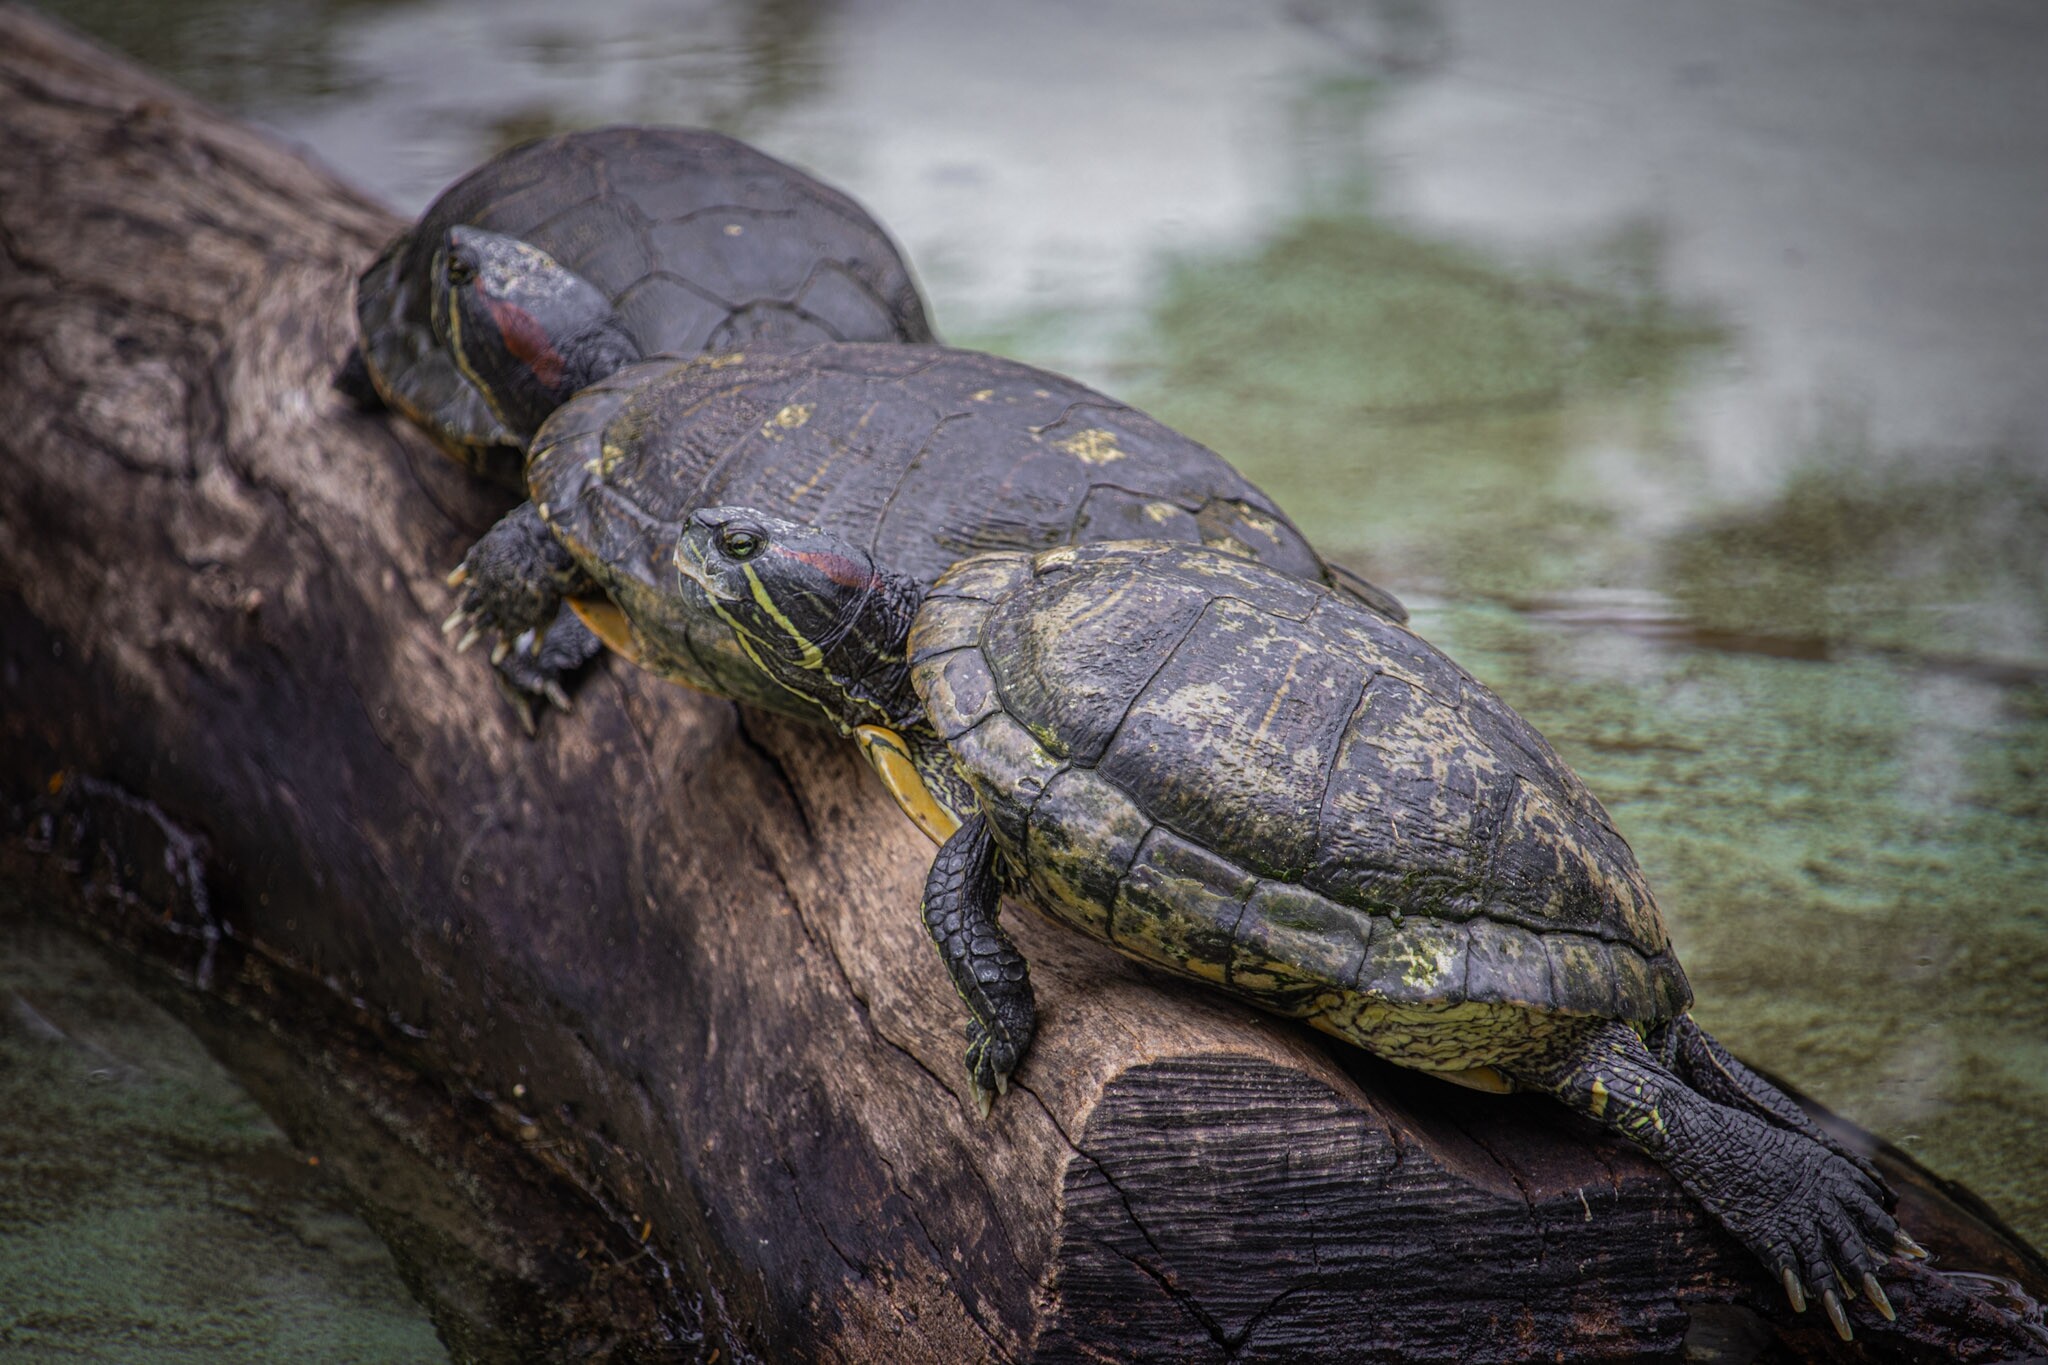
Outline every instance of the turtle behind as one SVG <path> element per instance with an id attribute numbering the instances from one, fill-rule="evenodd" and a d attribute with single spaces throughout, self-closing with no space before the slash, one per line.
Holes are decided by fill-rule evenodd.
<path id="1" fill-rule="evenodd" d="M 723 349 L 758 341 L 929 340 L 932 335 L 915 282 L 884 230 L 852 198 L 724 134 L 702 130 L 621 126 L 571 133 L 525 144 L 495 157 L 453 184 L 363 272 L 355 296 L 362 362 L 379 398 L 430 434 L 451 456 L 523 491 L 523 452 L 455 361 L 433 315 L 434 264 L 450 229 L 465 225 L 527 242 L 600 290 L 643 354 Z"/>

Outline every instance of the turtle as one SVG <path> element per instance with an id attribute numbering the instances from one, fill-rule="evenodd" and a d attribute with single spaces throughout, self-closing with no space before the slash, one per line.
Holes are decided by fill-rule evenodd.
<path id="1" fill-rule="evenodd" d="M 854 538 L 927 584 L 954 561 L 986 548 L 1033 548 L 1139 534 L 1213 545 L 1340 588 L 1396 619 L 1406 614 L 1397 597 L 1322 559 L 1272 501 L 1206 446 L 1081 383 L 1020 362 L 930 343 L 836 343 L 643 360 L 581 383 L 575 397 L 544 415 L 500 317 L 544 317 L 559 356 L 595 356 L 602 369 L 618 337 L 599 297 L 536 258 L 467 239 L 449 258 L 448 304 L 460 355 L 513 424 L 540 417 L 526 468 L 531 498 L 486 533 L 451 576 L 463 598 L 445 626 L 468 642 L 495 631 L 499 655 L 548 622 L 566 599 L 620 652 L 663 677 L 745 702 L 803 715 L 742 651 L 717 616 L 680 609 L 669 561 L 675 539 L 696 507 L 751 502 Z"/>
<path id="2" fill-rule="evenodd" d="M 766 673 L 841 729 L 886 733 L 945 817 L 921 905 L 923 920 L 969 1013 L 966 1059 L 972 1093 L 985 1115 L 1032 1037 L 1034 1006 L 1027 965 L 997 919 L 1001 894 L 1017 890 L 1046 915 L 1131 957 L 1307 1023 L 1393 1062 L 1482 1088 L 1540 1091 L 1648 1153 L 1776 1276 L 1797 1310 L 1814 1291 L 1840 1335 L 1851 1335 L 1844 1294 L 1893 1317 L 1877 1275 L 1886 1254 L 1924 1255 L 1889 1213 L 1896 1201 L 1875 1168 L 1819 1130 L 1790 1099 L 1730 1055 L 1691 1018 L 1692 992 L 1638 863 L 1600 804 L 1528 722 L 1419 635 L 1321 584 L 1193 543 L 1110 541 L 967 557 L 928 586 L 847 539 L 748 507 L 701 508 L 674 547 L 675 593 L 722 617 Z"/>
<path id="3" fill-rule="evenodd" d="M 453 458 L 522 493 L 525 432 L 510 431 L 457 363 L 434 295 L 452 230 L 477 229 L 542 252 L 601 294 L 636 354 L 722 350 L 770 339 L 796 344 L 829 340 L 930 341 L 933 335 L 916 282 L 885 230 L 851 197 L 737 139 L 702 129 L 613 126 L 534 140 L 495 156 L 451 185 L 361 273 L 354 296 L 359 338 L 355 362 L 378 399 L 419 426 Z"/>
<path id="4" fill-rule="evenodd" d="M 586 377 L 659 351 L 685 353 L 772 341 L 796 345 L 833 340 L 929 342 L 933 335 L 917 284 L 886 232 L 853 198 L 731 137 L 700 129 L 615 126 L 535 140 L 496 156 L 451 185 L 364 270 L 354 295 L 359 339 L 337 383 L 365 406 L 387 406 L 414 422 L 454 459 L 523 495 L 525 446 L 539 420 Z M 448 309 L 444 287 L 449 257 L 467 240 L 487 241 L 501 259 L 542 259 L 566 282 L 603 300 L 603 357 L 585 355 L 579 372 L 547 367 L 541 351 L 529 349 L 515 376 L 526 383 L 522 419 L 510 423 L 463 367 L 448 334 L 461 315 Z M 569 703 L 561 681 L 598 651 L 598 640 L 566 610 L 558 623 L 540 625 L 526 647 L 498 660 L 500 683 L 530 731 L 539 697 Z M 507 313 L 492 323 L 545 351 L 547 340 Z M 536 370 L 555 382 L 537 387 Z"/>

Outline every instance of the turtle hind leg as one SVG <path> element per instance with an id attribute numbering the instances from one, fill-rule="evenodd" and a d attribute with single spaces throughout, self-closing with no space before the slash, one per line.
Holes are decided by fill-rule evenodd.
<path id="1" fill-rule="evenodd" d="M 539 719 L 548 706 L 566 712 L 572 709 L 570 694 L 577 676 L 584 666 L 604 650 L 604 644 L 566 602 L 559 609 L 554 622 L 542 634 L 526 633 L 495 664 L 497 683 L 529 736 L 537 734 Z"/>
<path id="2" fill-rule="evenodd" d="M 386 410 L 386 405 L 375 387 L 360 347 L 352 345 L 342 363 L 331 380 L 331 386 L 361 412 L 376 413 Z"/>
<path id="3" fill-rule="evenodd" d="M 1027 1048 L 1035 1026 L 1035 1002 L 1025 960 L 997 923 L 1001 886 L 995 867 L 995 849 L 983 816 L 970 817 L 941 845 L 929 873 L 922 907 L 925 924 L 970 1015 L 966 1060 L 977 1106 L 985 1117 Z"/>
<path id="4" fill-rule="evenodd" d="M 1861 1293 L 1887 1319 L 1892 1313 L 1876 1275 L 1886 1248 L 1909 1252 L 1914 1247 L 1880 1203 L 1879 1190 L 1855 1165 L 1804 1134 L 1782 1128 L 1742 1108 L 1716 1103 L 1660 1064 L 1631 1028 L 1616 1021 L 1581 1019 L 1533 1041 L 1527 1051 L 1501 1063 L 1501 1069 L 1527 1088 L 1541 1090 L 1641 1148 L 1667 1168 L 1683 1188 L 1772 1271 L 1797 1311 L 1803 1311 L 1809 1288 L 1819 1298 L 1839 1336 L 1852 1337 L 1844 1301 Z"/>
<path id="5" fill-rule="evenodd" d="M 1746 1110 L 1775 1125 L 1806 1136 L 1857 1167 L 1879 1191 L 1884 1208 L 1896 1209 L 1897 1197 L 1876 1167 L 1864 1155 L 1851 1151 L 1822 1129 L 1797 1103 L 1728 1052 L 1687 1014 L 1660 1025 L 1646 1040 L 1660 1062 L 1697 1091 L 1719 1104 Z"/>

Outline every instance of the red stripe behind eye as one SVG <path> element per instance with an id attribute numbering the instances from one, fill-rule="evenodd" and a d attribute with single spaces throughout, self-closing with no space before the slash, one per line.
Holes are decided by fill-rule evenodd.
<path id="1" fill-rule="evenodd" d="M 544 328 L 525 310 L 512 303 L 486 298 L 486 302 L 508 352 L 527 367 L 544 386 L 551 390 L 560 387 L 566 367 L 563 357 L 554 349 Z"/>
<path id="2" fill-rule="evenodd" d="M 834 583 L 851 588 L 873 587 L 877 580 L 867 567 L 846 557 L 826 552 L 806 552 L 775 547 L 775 552 L 795 559 L 818 570 Z"/>

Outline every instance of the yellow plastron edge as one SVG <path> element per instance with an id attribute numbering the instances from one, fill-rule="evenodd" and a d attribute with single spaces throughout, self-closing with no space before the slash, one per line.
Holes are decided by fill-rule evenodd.
<path id="1" fill-rule="evenodd" d="M 568 604 L 590 629 L 608 647 L 630 661 L 639 662 L 638 651 L 634 644 L 630 626 L 622 611 L 610 600 L 602 598 L 571 598 Z"/>
<path id="2" fill-rule="evenodd" d="M 903 811 L 935 844 L 942 844 L 959 827 L 959 821 L 936 802 L 923 783 L 899 734 L 884 727 L 862 724 L 853 733 L 863 753 L 880 778 L 885 788 Z"/>

